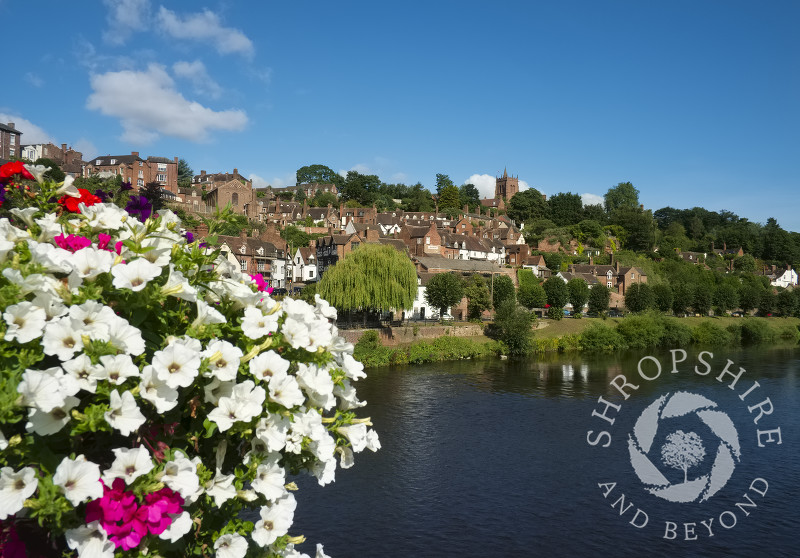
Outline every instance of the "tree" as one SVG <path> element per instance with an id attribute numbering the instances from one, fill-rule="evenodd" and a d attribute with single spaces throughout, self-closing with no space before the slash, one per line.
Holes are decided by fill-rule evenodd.
<path id="1" fill-rule="evenodd" d="M 506 275 L 500 275 L 497 277 L 493 277 L 492 293 L 494 309 L 497 309 L 504 301 L 509 300 L 516 301 L 515 291 L 512 279 Z"/>
<path id="2" fill-rule="evenodd" d="M 646 283 L 634 283 L 627 288 L 624 296 L 625 300 L 625 305 L 628 310 L 635 313 L 643 312 L 655 306 L 655 298 L 650 286 Z"/>
<path id="3" fill-rule="evenodd" d="M 672 288 L 668 284 L 660 283 L 652 285 L 652 290 L 655 302 L 655 306 L 659 311 L 664 313 L 668 312 L 672 309 L 674 297 Z"/>
<path id="4" fill-rule="evenodd" d="M 548 280 L 544 282 L 543 287 L 546 293 L 549 306 L 548 316 L 554 319 L 561 319 L 563 316 L 563 309 L 567 302 L 569 297 L 569 293 L 566 283 L 560 278 L 552 275 Z"/>
<path id="5" fill-rule="evenodd" d="M 712 294 L 708 286 L 704 284 L 698 284 L 695 288 L 692 306 L 695 312 L 705 316 L 708 314 L 712 306 Z"/>
<path id="6" fill-rule="evenodd" d="M 479 320 L 484 310 L 489 310 L 492 306 L 490 293 L 484 278 L 478 274 L 473 274 L 470 278 L 466 280 L 464 288 L 464 295 L 468 300 L 467 312 L 469 320 Z"/>
<path id="7" fill-rule="evenodd" d="M 776 308 L 778 313 L 783 317 L 789 317 L 794 315 L 797 302 L 797 300 L 792 290 L 784 289 L 779 292 L 776 299 Z"/>
<path id="8" fill-rule="evenodd" d="M 771 316 L 775 310 L 776 302 L 776 296 L 773 291 L 771 287 L 762 292 L 759 301 L 758 311 L 760 315 L 767 316 Z"/>
<path id="9" fill-rule="evenodd" d="M 736 271 L 747 273 L 754 273 L 756 270 L 756 263 L 755 259 L 752 255 L 748 254 L 743 254 L 745 255 L 735 258 L 733 262 L 733 266 Z"/>
<path id="10" fill-rule="evenodd" d="M 460 209 L 460 197 L 458 188 L 454 185 L 450 184 L 442 188 L 439 195 L 438 202 L 439 211 L 450 209 L 457 211 Z"/>
<path id="11" fill-rule="evenodd" d="M 414 265 L 408 257 L 391 246 L 367 243 L 362 245 L 333 266 L 327 269 L 318 285 L 318 291 L 321 297 L 340 310 L 374 309 L 378 310 L 403 309 L 412 309 L 417 290 L 417 273 Z"/>
<path id="12" fill-rule="evenodd" d="M 513 356 L 521 356 L 530 353 L 532 332 L 531 327 L 535 321 L 534 314 L 520 307 L 512 300 L 505 300 L 497 310 L 491 331 L 493 336 L 502 341 L 508 348 L 509 354 Z"/>
<path id="13" fill-rule="evenodd" d="M 157 182 L 148 182 L 140 192 L 151 204 L 153 213 L 163 208 L 164 204 L 162 189 L 161 185 Z"/>
<path id="14" fill-rule="evenodd" d="M 666 438 L 666 443 L 662 446 L 661 453 L 664 464 L 677 469 L 683 470 L 684 474 L 684 483 L 688 481 L 688 469 L 701 463 L 705 455 L 705 449 L 701 439 L 695 432 L 684 433 L 682 429 L 670 434 Z"/>
<path id="15" fill-rule="evenodd" d="M 329 205 L 335 206 L 338 202 L 336 195 L 330 192 L 325 192 L 321 190 L 317 190 L 309 203 L 310 206 L 315 207 L 326 207 Z"/>
<path id="16" fill-rule="evenodd" d="M 418 212 L 422 212 L 433 211 L 435 207 L 431 192 L 424 188 L 420 182 L 411 187 L 406 197 L 402 198 L 405 211 Z"/>
<path id="17" fill-rule="evenodd" d="M 607 286 L 601 284 L 597 284 L 590 289 L 588 303 L 589 309 L 589 313 L 596 314 L 600 314 L 608 310 L 610 299 L 610 292 Z"/>
<path id="18" fill-rule="evenodd" d="M 327 184 L 335 184 L 338 188 L 343 184 L 344 178 L 327 166 L 318 164 L 311 165 L 302 167 L 296 171 L 296 184 L 314 183 Z"/>
<path id="19" fill-rule="evenodd" d="M 192 181 L 194 176 L 194 172 L 186 160 L 181 158 L 178 162 L 177 177 L 177 183 L 179 187 L 183 188 L 187 188 L 191 187 Z"/>
<path id="20" fill-rule="evenodd" d="M 51 169 L 44 174 L 44 179 L 56 182 L 61 182 L 65 180 L 66 175 L 57 163 L 51 159 L 47 158 L 39 158 L 32 163 L 35 165 L 42 165 Z"/>
<path id="21" fill-rule="evenodd" d="M 444 174 L 436 174 L 436 191 L 438 196 L 442 196 L 441 195 L 444 189 L 455 185 L 448 175 Z"/>
<path id="22" fill-rule="evenodd" d="M 343 185 L 339 188 L 342 201 L 349 201 L 353 200 L 365 207 L 371 206 L 377 199 L 381 185 L 381 181 L 377 175 L 363 175 L 355 171 L 349 171 Z"/>
<path id="23" fill-rule="evenodd" d="M 520 285 L 517 297 L 520 304 L 529 309 L 538 308 L 544 308 L 547 303 L 547 296 L 543 286 L 537 282 L 531 285 Z"/>
<path id="24" fill-rule="evenodd" d="M 305 190 L 301 185 L 297 185 L 294 195 L 294 201 L 302 204 L 307 198 Z"/>
<path id="25" fill-rule="evenodd" d="M 508 203 L 507 216 L 519 224 L 530 220 L 549 217 L 550 208 L 540 192 L 533 188 L 515 194 Z"/>
<path id="26" fill-rule="evenodd" d="M 480 204 L 480 195 L 479 191 L 475 185 L 468 183 L 459 187 L 459 193 L 461 206 L 468 206 L 470 211 L 475 211 Z"/>
<path id="27" fill-rule="evenodd" d="M 572 279 L 567 283 L 569 303 L 572 305 L 575 317 L 580 317 L 584 306 L 588 300 L 589 296 L 589 288 L 587 282 L 583 279 L 577 277 Z"/>
<path id="28" fill-rule="evenodd" d="M 732 285 L 726 283 L 718 286 L 714 292 L 713 300 L 716 310 L 715 312 L 721 315 L 726 313 L 739 305 L 739 298 L 737 289 Z"/>
<path id="29" fill-rule="evenodd" d="M 555 222 L 557 226 L 564 226 L 579 223 L 583 218 L 583 206 L 581 196 L 577 194 L 569 193 L 558 193 L 550 198 L 548 202 L 550 209 L 550 218 Z"/>
<path id="30" fill-rule="evenodd" d="M 606 212 L 611 213 L 617 209 L 621 208 L 638 209 L 639 205 L 639 191 L 629 182 L 621 182 L 614 187 L 610 188 L 604 196 L 604 203 Z"/>
<path id="31" fill-rule="evenodd" d="M 439 310 L 440 319 L 444 317 L 448 308 L 459 303 L 463 297 L 463 283 L 461 279 L 452 273 L 439 273 L 430 278 L 426 287 L 425 294 L 425 300 L 432 306 Z"/>
<path id="32" fill-rule="evenodd" d="M 759 307 L 761 294 L 763 289 L 760 288 L 753 284 L 741 284 L 739 291 L 739 305 L 744 314 L 747 314 L 751 311 Z"/>
<path id="33" fill-rule="evenodd" d="M 687 310 L 694 305 L 694 284 L 683 281 L 673 285 L 673 301 L 672 306 L 673 312 L 676 316 L 686 314 Z"/>

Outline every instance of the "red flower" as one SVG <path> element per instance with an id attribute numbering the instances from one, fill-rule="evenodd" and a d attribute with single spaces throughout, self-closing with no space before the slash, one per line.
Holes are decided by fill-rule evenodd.
<path id="1" fill-rule="evenodd" d="M 79 213 L 79 204 L 84 203 L 87 207 L 103 201 L 98 197 L 85 189 L 79 188 L 78 191 L 81 195 L 80 198 L 64 195 L 57 202 L 69 211 L 73 213 Z"/>
<path id="2" fill-rule="evenodd" d="M 26 169 L 21 161 L 14 161 L 1 166 L 0 167 L 0 183 L 8 183 L 13 176 L 19 174 L 25 179 L 34 180 L 34 176 Z"/>

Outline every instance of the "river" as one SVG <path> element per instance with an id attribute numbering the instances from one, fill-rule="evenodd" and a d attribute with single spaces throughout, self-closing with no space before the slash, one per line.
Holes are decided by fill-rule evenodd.
<path id="1" fill-rule="evenodd" d="M 299 549 L 313 554 L 313 544 L 321 542 L 332 557 L 659 556 L 800 556 L 796 533 L 800 510 L 800 454 L 798 450 L 800 354 L 796 349 L 745 349 L 701 357 L 711 364 L 712 373 L 700 376 L 694 370 L 706 371 L 694 353 L 673 369 L 670 352 L 652 353 L 663 366 L 658 378 L 653 360 L 643 361 L 644 380 L 636 369 L 643 353 L 608 356 L 564 355 L 521 361 L 467 361 L 371 370 L 357 388 L 383 444 L 380 452 L 358 454 L 354 468 L 337 471 L 336 483 L 320 488 L 313 479 L 301 478 L 294 531 L 309 538 Z M 661 396 L 687 391 L 706 398 L 734 422 L 741 453 L 726 484 L 705 502 L 674 503 L 650 493 L 634 472 L 628 439 L 644 410 Z M 699 433 L 706 453 L 702 463 L 688 469 L 688 479 L 710 473 L 720 441 L 693 413 L 679 418 L 661 419 L 659 433 L 681 428 Z M 683 480 L 684 472 L 666 465 L 655 448 L 648 457 L 673 484 Z M 626 388 L 627 400 L 608 382 L 620 373 L 639 389 Z M 729 360 L 734 361 L 723 381 L 716 380 Z M 745 371 L 731 389 L 732 377 L 744 367 Z M 774 412 L 767 404 L 748 410 L 768 397 Z M 780 428 L 781 444 L 777 444 L 777 433 L 763 433 Z M 615 422 L 591 415 L 594 410 Z M 620 408 L 598 402 L 599 397 Z"/>

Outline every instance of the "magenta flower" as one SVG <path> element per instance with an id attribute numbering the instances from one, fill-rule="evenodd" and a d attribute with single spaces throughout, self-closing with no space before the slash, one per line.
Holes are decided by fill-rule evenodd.
<path id="1" fill-rule="evenodd" d="M 107 249 L 109 242 L 110 244 L 111 236 L 110 235 L 103 233 L 98 233 L 98 248 L 103 250 Z"/>
<path id="2" fill-rule="evenodd" d="M 62 234 L 55 236 L 54 239 L 57 245 L 63 249 L 68 250 L 72 252 L 76 252 L 81 249 L 91 246 L 91 240 L 85 237 L 71 234 L 67 236 Z"/>
<path id="3" fill-rule="evenodd" d="M 258 274 L 250 274 L 250 278 L 256 282 L 257 288 L 260 292 L 268 291 L 268 284 L 260 273 Z"/>

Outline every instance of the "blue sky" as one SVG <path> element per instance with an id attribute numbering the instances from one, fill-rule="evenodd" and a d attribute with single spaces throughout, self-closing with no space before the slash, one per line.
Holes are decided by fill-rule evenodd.
<path id="1" fill-rule="evenodd" d="M 356 170 L 378 174 L 385 181 L 433 186 L 436 172 L 448 174 L 458 185 L 472 178 L 486 195 L 503 168 L 548 195 L 564 191 L 600 196 L 619 181 L 633 181 L 646 208 L 702 206 L 713 210 L 728 209 L 759 223 L 773 215 L 788 230 L 800 231 L 800 37 L 800 2 L 689 1 L 651 2 L 632 1 L 494 2 L 455 1 L 355 2 L 160 2 L 153 0 L 50 2 L 34 15 L 28 2 L 0 0 L 0 19 L 14 24 L 17 70 L 6 68 L 6 83 L 0 99 L 0 121 L 14 121 L 23 132 L 23 144 L 48 140 L 72 145 L 90 156 L 129 153 L 185 158 L 197 173 L 238 170 L 259 184 L 292 185 L 297 167 L 320 162 L 338 171 Z"/>

